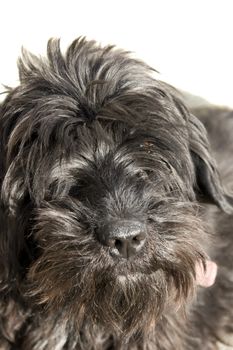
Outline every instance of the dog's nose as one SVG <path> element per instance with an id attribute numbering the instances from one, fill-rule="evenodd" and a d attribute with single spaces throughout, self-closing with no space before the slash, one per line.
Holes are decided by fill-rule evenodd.
<path id="1" fill-rule="evenodd" d="M 98 236 L 100 241 L 105 245 L 111 248 L 110 251 L 111 255 L 116 256 L 127 259 L 136 254 L 141 250 L 145 243 L 146 237 L 146 229 L 145 224 L 138 221 L 125 220 L 120 222 L 109 223 L 103 226 L 99 232 Z"/>

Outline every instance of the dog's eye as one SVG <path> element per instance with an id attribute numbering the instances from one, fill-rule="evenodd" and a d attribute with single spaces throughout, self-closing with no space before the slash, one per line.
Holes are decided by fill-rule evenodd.
<path id="1" fill-rule="evenodd" d="M 154 175 L 156 173 L 152 170 L 150 169 L 146 169 L 145 168 L 144 173 L 146 173 L 147 177 L 150 177 Z"/>
<path id="2" fill-rule="evenodd" d="M 150 224 L 154 224 L 156 220 L 152 217 L 148 217 L 147 219 L 147 223 Z"/>
<path id="3" fill-rule="evenodd" d="M 140 179 L 142 179 L 148 176 L 146 174 L 143 170 L 140 170 L 136 172 L 136 176 Z"/>
<path id="4" fill-rule="evenodd" d="M 151 212 L 155 211 L 161 206 L 165 204 L 165 201 L 162 197 L 161 199 L 155 199 L 154 202 L 150 203 L 148 206 L 148 210 Z"/>
<path id="5" fill-rule="evenodd" d="M 172 173 L 172 169 L 171 166 L 165 159 L 162 158 L 160 159 L 163 164 L 164 164 L 169 171 L 169 173 Z"/>
<path id="6" fill-rule="evenodd" d="M 78 197 L 80 195 L 81 189 L 80 185 L 74 185 L 72 186 L 71 186 L 69 190 L 68 195 L 72 197 Z"/>

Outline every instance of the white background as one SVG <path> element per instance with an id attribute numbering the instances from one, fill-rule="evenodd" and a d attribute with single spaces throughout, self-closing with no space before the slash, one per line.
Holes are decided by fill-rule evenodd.
<path id="1" fill-rule="evenodd" d="M 169 0 L 154 1 L 146 0 L 142 1 L 132 0 L 110 0 L 56 1 L 50 0 L 44 1 L 6 0 L 1 2 L 0 25 L 0 84 L 17 85 L 17 75 L 16 62 L 22 45 L 37 54 L 45 54 L 47 39 L 53 37 L 62 37 L 62 44 L 64 48 L 77 36 L 83 35 L 104 43 L 114 43 L 121 47 L 135 52 L 137 57 L 144 59 L 161 73 L 161 77 L 177 87 L 181 88 L 202 96 L 214 103 L 233 106 L 233 0 L 210 1 L 206 0 Z"/>

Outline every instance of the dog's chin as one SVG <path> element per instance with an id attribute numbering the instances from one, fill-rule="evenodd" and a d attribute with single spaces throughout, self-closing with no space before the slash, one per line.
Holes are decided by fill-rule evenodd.
<path id="1" fill-rule="evenodd" d="M 81 328 L 87 323 L 92 326 L 87 329 L 93 328 L 97 324 L 108 333 L 115 335 L 119 338 L 126 340 L 133 336 L 145 336 L 153 332 L 162 315 L 168 309 L 175 312 L 181 307 L 185 306 L 188 297 L 178 289 L 173 279 L 169 279 L 168 273 L 160 269 L 151 273 L 136 272 L 131 270 L 126 274 L 126 270 L 122 269 L 122 273 L 107 273 L 103 271 L 101 275 L 96 276 L 94 290 L 92 284 L 86 284 L 85 290 L 82 288 L 82 298 L 80 294 L 76 294 L 76 303 L 74 302 L 71 307 L 74 314 L 74 318 L 78 323 L 78 327 Z M 191 277 L 188 286 L 190 293 L 193 289 L 193 279 Z M 183 277 L 183 282 L 185 285 L 185 280 Z M 86 295 L 86 300 L 83 296 Z"/>
<path id="2" fill-rule="evenodd" d="M 84 265 L 82 260 L 77 259 L 71 264 L 67 262 L 66 271 L 62 260 L 47 263 L 45 257 L 39 259 L 31 270 L 29 276 L 33 284 L 30 288 L 32 296 L 36 298 L 36 303 L 46 304 L 46 310 L 67 313 L 67 319 L 75 322 L 77 329 L 81 329 L 87 325 L 88 329 L 96 328 L 97 324 L 111 334 L 114 334 L 123 339 L 127 339 L 136 334 L 148 334 L 153 326 L 157 323 L 164 311 L 169 306 L 175 310 L 181 305 L 185 303 L 189 290 L 193 290 L 193 276 L 187 271 L 172 271 L 159 267 L 155 259 L 144 258 L 140 262 L 135 259 L 134 261 L 126 260 L 116 263 L 107 255 L 96 255 L 95 259 L 91 259 Z M 48 265 L 50 270 L 45 271 Z"/>
<path id="3" fill-rule="evenodd" d="M 149 333 L 152 324 L 158 320 L 162 313 L 167 300 L 166 278 L 160 273 L 145 274 L 140 272 L 132 272 L 126 275 L 126 273 L 115 275 L 109 278 L 109 274 L 95 280 L 95 291 L 93 285 L 87 284 L 82 296 L 77 293 L 76 298 L 77 302 L 72 304 L 72 311 L 76 317 L 74 317 L 79 323 L 79 327 L 85 325 L 85 322 L 92 323 L 92 326 L 98 324 L 110 333 L 126 339 L 138 332 Z"/>
<path id="4" fill-rule="evenodd" d="M 92 299 L 86 303 L 82 311 L 86 310 L 83 315 L 82 324 L 88 323 L 88 329 L 93 328 L 97 323 L 106 332 L 114 335 L 123 341 L 128 341 L 133 337 L 148 337 L 154 332 L 159 322 L 163 319 L 163 315 L 177 313 L 180 308 L 184 315 L 187 303 L 187 298 L 192 295 L 194 288 L 194 279 L 189 275 L 190 279 L 185 280 L 185 275 L 179 276 L 179 281 L 169 277 L 168 273 L 159 268 L 157 271 L 151 273 L 133 272 L 119 274 L 110 280 L 103 280 L 96 287 L 96 293 L 92 294 Z M 81 308 L 77 308 L 77 315 Z M 84 318 L 88 314 L 88 319 Z"/>
<path id="5" fill-rule="evenodd" d="M 35 291 L 34 295 L 37 301 L 43 305 L 48 312 L 60 312 L 62 309 L 66 315 L 68 320 L 72 319 L 76 325 L 76 329 L 82 330 L 86 326 L 90 329 L 95 329 L 97 324 L 100 328 L 123 339 L 128 339 L 135 334 L 143 332 L 148 333 L 151 327 L 161 315 L 167 300 L 167 283 L 165 275 L 161 270 L 150 274 L 146 274 L 141 272 L 135 272 L 129 269 L 122 268 L 121 272 L 112 269 L 106 270 L 96 270 L 92 267 L 90 270 L 92 273 L 82 271 L 75 279 L 61 283 L 61 281 L 55 280 L 50 282 L 51 289 L 48 291 L 48 285 L 40 286 L 40 290 Z"/>

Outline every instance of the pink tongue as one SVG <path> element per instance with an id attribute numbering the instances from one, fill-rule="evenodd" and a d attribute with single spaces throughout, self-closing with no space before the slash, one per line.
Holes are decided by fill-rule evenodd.
<path id="1" fill-rule="evenodd" d="M 213 285 L 215 281 L 217 273 L 217 266 L 215 262 L 207 260 L 206 263 L 206 272 L 204 269 L 202 264 L 200 263 L 196 264 L 196 278 L 197 284 L 203 287 L 209 287 Z"/>

